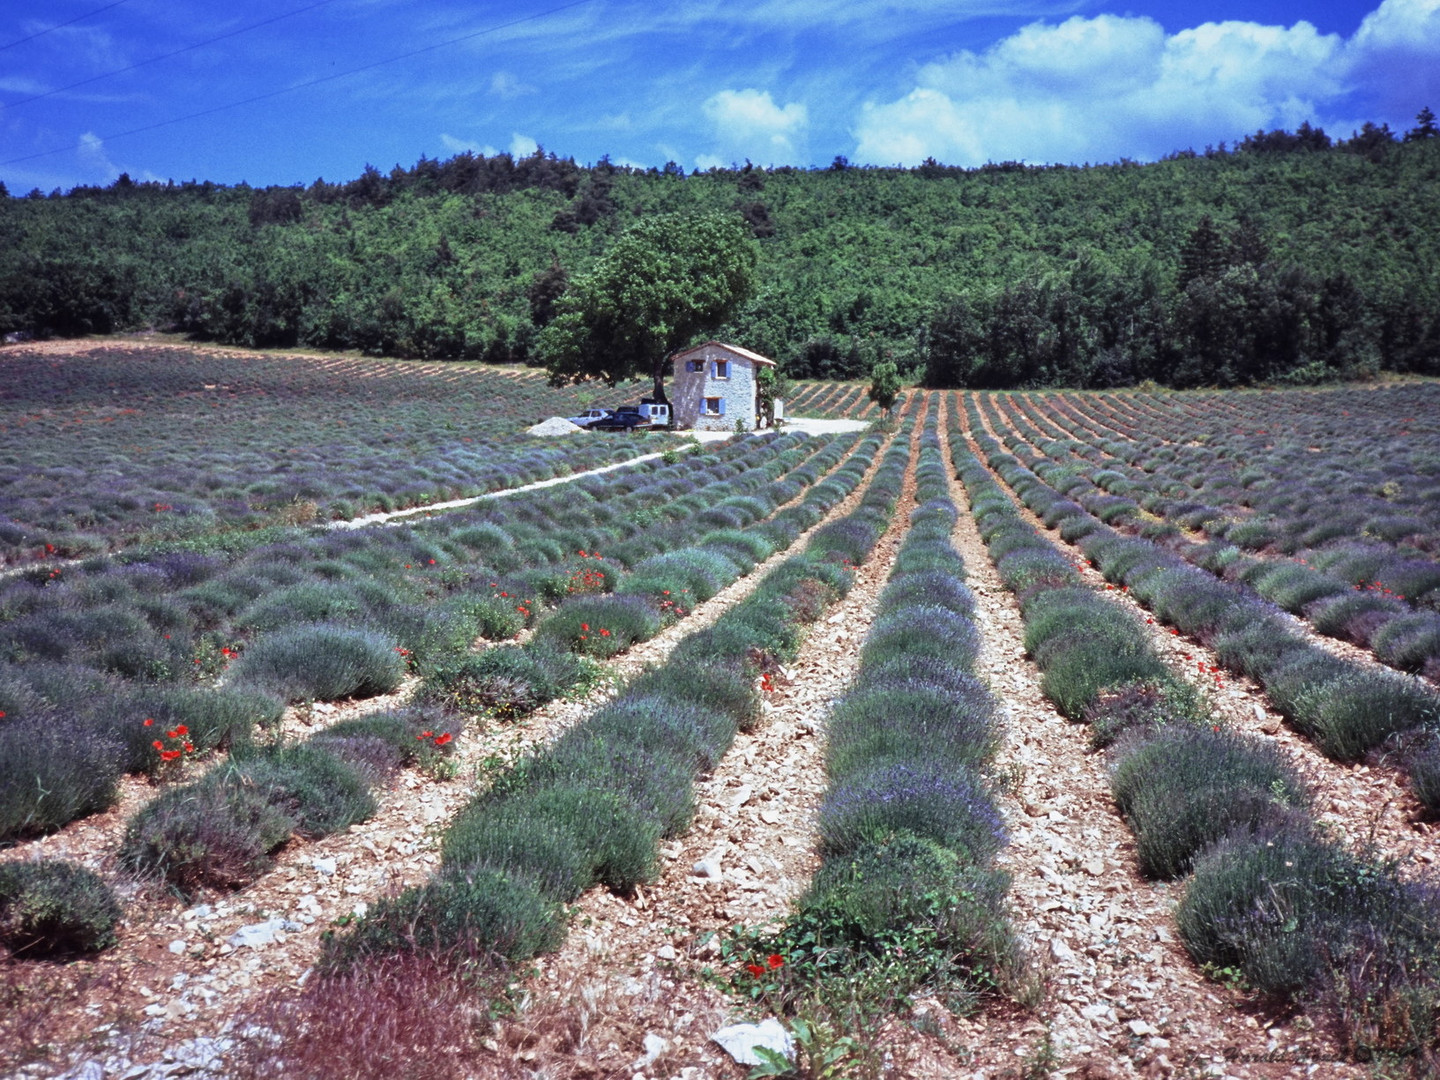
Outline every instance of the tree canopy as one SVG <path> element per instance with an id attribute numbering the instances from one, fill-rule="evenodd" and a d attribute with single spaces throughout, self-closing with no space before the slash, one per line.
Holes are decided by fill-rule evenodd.
<path id="1" fill-rule="evenodd" d="M 872 380 L 867 396 L 889 416 L 899 395 L 902 384 L 897 366 L 893 361 L 885 360 L 876 363 L 872 369 Z"/>
<path id="2" fill-rule="evenodd" d="M 1223 384 L 1365 376 L 1378 370 L 1440 374 L 1440 238 L 1432 209 L 1440 200 L 1440 139 L 1431 109 L 1401 139 L 1380 124 L 1338 140 L 1313 127 L 1258 133 L 1231 147 L 1182 150 L 1158 162 L 1044 167 L 1007 162 L 964 169 L 929 161 L 913 169 L 863 167 L 644 169 L 602 161 L 588 168 L 550 155 L 470 155 L 294 188 L 140 181 L 0 198 L 0 334 L 67 335 L 155 328 L 231 345 L 346 350 L 423 359 L 538 364 L 537 339 L 568 304 L 582 312 L 575 283 L 613 262 L 628 225 L 667 215 L 720 215 L 757 254 L 754 297 L 705 333 L 773 357 L 788 377 L 867 380 L 875 361 L 892 358 L 907 379 L 923 371 L 928 385 L 998 387 Z"/>
<path id="3" fill-rule="evenodd" d="M 536 350 L 554 385 L 601 378 L 613 386 L 619 381 L 649 374 L 654 380 L 654 398 L 665 402 L 664 378 L 670 354 L 724 324 L 754 292 L 758 254 L 749 230 L 740 216 L 721 213 L 690 214 L 678 213 L 645 218 L 628 227 L 588 272 L 575 279 L 555 303 L 555 315 L 537 337 Z"/>

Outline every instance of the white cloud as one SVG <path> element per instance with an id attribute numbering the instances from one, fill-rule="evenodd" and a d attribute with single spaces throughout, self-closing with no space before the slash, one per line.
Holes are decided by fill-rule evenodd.
<path id="1" fill-rule="evenodd" d="M 468 152 L 490 157 L 498 153 L 497 149 L 492 145 L 479 143 L 473 140 L 466 140 L 457 138 L 446 133 L 441 133 L 440 138 L 441 144 L 453 154 Z"/>
<path id="2" fill-rule="evenodd" d="M 538 93 L 537 87 L 522 82 L 514 75 L 506 71 L 496 71 L 491 79 L 490 92 L 504 100 L 511 100 L 525 95 Z"/>
<path id="3" fill-rule="evenodd" d="M 726 89 L 715 94 L 704 102 L 702 110 L 712 125 L 718 141 L 720 154 L 753 159 L 759 164 L 790 163 L 797 160 L 808 124 L 808 111 L 803 103 L 776 104 L 768 91 L 749 89 L 734 90 Z M 703 156 L 707 162 L 719 163 L 714 154 Z"/>
<path id="4" fill-rule="evenodd" d="M 1361 89 L 1360 96 L 1365 107 L 1386 113 L 1410 116 L 1423 105 L 1440 101 L 1440 0 L 1384 0 L 1376 10 L 1367 15 L 1346 48 L 1347 73 L 1352 83 Z"/>
<path id="5" fill-rule="evenodd" d="M 518 133 L 513 133 L 509 147 L 509 153 L 516 159 L 531 156 L 538 148 L 538 142 L 529 136 Z"/>
<path id="6" fill-rule="evenodd" d="M 94 133 L 87 131 L 80 136 L 77 148 L 77 154 L 84 169 L 91 175 L 102 174 L 105 180 L 112 181 L 118 177 L 121 171 L 110 159 L 105 149 L 103 140 Z"/>
<path id="7" fill-rule="evenodd" d="M 1302 21 L 1289 28 L 1234 21 L 1206 24 L 1169 35 L 1151 18 L 1103 15 L 1093 18 L 1073 17 L 1057 25 L 1030 24 L 981 53 L 965 51 L 919 68 L 915 88 L 895 102 L 864 104 L 856 129 L 857 159 L 878 164 L 915 163 L 929 156 L 954 164 L 975 165 L 989 160 L 1076 161 L 1159 156 L 1169 151 L 1275 126 L 1292 127 L 1317 117 L 1320 106 L 1343 92 L 1343 41 Z"/>

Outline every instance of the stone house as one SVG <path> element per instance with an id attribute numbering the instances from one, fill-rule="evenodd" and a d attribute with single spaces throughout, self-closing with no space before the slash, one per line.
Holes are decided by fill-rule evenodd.
<path id="1" fill-rule="evenodd" d="M 735 431 L 738 421 L 743 430 L 754 430 L 756 426 L 757 398 L 756 376 L 762 367 L 775 367 L 774 361 L 741 347 L 716 341 L 710 341 L 674 354 L 673 390 L 670 395 L 675 427 L 682 429 L 720 431 Z"/>

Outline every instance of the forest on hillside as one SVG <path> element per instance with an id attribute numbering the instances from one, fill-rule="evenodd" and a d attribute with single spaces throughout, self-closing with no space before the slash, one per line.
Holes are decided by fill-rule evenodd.
<path id="1" fill-rule="evenodd" d="M 525 363 L 560 293 L 635 219 L 657 213 L 723 210 L 743 216 L 759 249 L 758 292 L 718 335 L 775 357 L 792 378 L 855 378 L 886 357 L 934 387 L 1122 386 L 1146 380 L 1178 386 L 1324 381 L 1389 371 L 1440 374 L 1440 134 L 1427 107 L 1403 136 L 1372 124 L 1340 142 L 1316 128 L 1256 133 L 1233 147 L 1179 152 L 1159 162 L 1040 167 L 1008 162 L 966 170 L 929 161 L 913 169 L 853 167 L 840 157 L 828 168 L 632 169 L 603 161 L 589 168 L 538 150 L 530 157 L 462 155 L 382 172 L 370 166 L 352 182 L 261 188 L 205 182 L 138 183 L 123 175 L 110 186 L 0 197 L 0 334 L 45 337 L 157 328 L 233 345 L 360 350 L 371 355 Z"/>

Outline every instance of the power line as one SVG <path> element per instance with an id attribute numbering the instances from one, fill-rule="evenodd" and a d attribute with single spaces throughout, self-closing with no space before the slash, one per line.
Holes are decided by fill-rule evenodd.
<path id="1" fill-rule="evenodd" d="M 8 109 L 39 100 L 121 74 L 213 44 L 315 9 L 330 3 L 335 0 L 317 0 L 307 6 L 269 18 L 214 37 L 209 38 L 170 52 L 152 57 L 124 67 L 8 103 L 0 104 L 0 110 Z"/>
<path id="2" fill-rule="evenodd" d="M 113 2 L 66 21 L 4 45 L 0 45 L 0 52 L 43 36 L 54 31 L 81 21 L 95 15 L 119 6 L 129 0 L 115 0 Z"/>
<path id="3" fill-rule="evenodd" d="M 432 52 L 436 50 L 491 34 L 594 2 L 594 0 L 571 0 L 571 2 L 559 5 L 537 13 L 357 67 L 237 101 L 101 137 L 101 141 L 108 142 L 265 100 L 339 79 Z M 26 162 L 66 152 L 74 148 L 69 145 L 0 162 L 0 167 Z"/>

